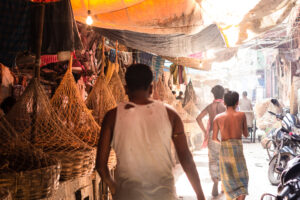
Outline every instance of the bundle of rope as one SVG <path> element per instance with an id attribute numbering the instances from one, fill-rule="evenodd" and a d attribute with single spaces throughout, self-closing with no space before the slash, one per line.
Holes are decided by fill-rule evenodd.
<path id="1" fill-rule="evenodd" d="M 193 86 L 191 80 L 186 87 L 185 93 L 185 97 L 183 102 L 183 106 L 184 106 L 190 101 L 194 101 L 192 102 L 197 103 L 197 97 Z"/>
<path id="2" fill-rule="evenodd" d="M 193 100 L 190 100 L 184 107 L 184 109 L 188 112 L 186 113 L 190 114 L 195 120 L 199 114 L 199 110 L 197 106 L 194 104 Z"/>
<path id="3" fill-rule="evenodd" d="M 55 157 L 60 160 L 62 165 L 61 180 L 67 180 L 72 178 L 86 175 L 91 173 L 94 170 L 96 150 L 89 146 L 72 133 L 66 126 L 65 122 L 61 121 L 59 117 L 54 110 L 44 90 L 39 81 L 35 78 L 33 78 L 21 97 L 11 110 L 6 116 L 11 125 L 27 140 L 32 143 L 36 147 L 41 149 L 46 153 Z"/>
<path id="4" fill-rule="evenodd" d="M 1 131 L 0 140 L 0 188 L 7 188 L 12 195 L 13 199 L 40 199 L 50 197 L 58 186 L 61 166 L 58 160 L 46 154 L 39 149 L 36 148 L 25 139 L 18 135 L 12 126 L 8 123 L 4 117 L 0 121 L 0 133 Z M 0 196 L 3 194 L 0 189 Z M 7 195 L 6 199 L 8 199 Z"/>
<path id="5" fill-rule="evenodd" d="M 81 96 L 72 73 L 71 67 L 69 67 L 62 80 L 54 95 L 51 100 L 51 104 L 59 117 L 68 128 L 70 130 L 78 137 L 83 141 L 91 146 L 95 146 L 97 145 L 100 133 L 100 127 L 94 119 L 90 110 L 87 108 L 85 103 Z M 70 61 L 70 66 L 72 66 L 71 63 Z"/>

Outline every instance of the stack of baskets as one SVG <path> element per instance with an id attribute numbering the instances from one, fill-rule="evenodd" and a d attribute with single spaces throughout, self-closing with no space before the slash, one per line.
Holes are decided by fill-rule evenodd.
<path id="1" fill-rule="evenodd" d="M 4 199 L 10 199 L 10 193 L 13 199 L 27 199 L 36 200 L 46 198 L 52 195 L 52 194 L 57 188 L 59 183 L 60 169 L 60 163 L 54 158 L 33 147 L 28 141 L 18 135 L 8 122 L 3 117 L 0 121 L 0 133 L 1 131 L 0 140 L 1 145 L 0 148 L 0 188 L 6 188 L 0 194 Z M 7 190 L 11 191 L 7 192 Z"/>
<path id="2" fill-rule="evenodd" d="M 62 168 L 61 173 L 61 180 L 66 180 L 90 174 L 94 170 L 95 162 L 96 150 L 85 143 L 76 136 L 66 127 L 65 122 L 61 120 L 53 109 L 47 96 L 39 81 L 33 78 L 21 97 L 8 114 L 7 117 L 8 121 L 17 129 L 17 132 L 29 141 L 37 148 L 41 149 L 46 153 L 57 158 L 61 161 Z"/>

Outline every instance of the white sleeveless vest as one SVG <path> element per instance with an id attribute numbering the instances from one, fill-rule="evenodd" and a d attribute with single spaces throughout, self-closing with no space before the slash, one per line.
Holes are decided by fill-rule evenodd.
<path id="1" fill-rule="evenodd" d="M 117 164 L 115 174 L 115 179 L 117 183 L 117 191 L 114 199 L 119 200 L 176 200 L 176 194 L 173 173 L 173 168 L 171 148 L 172 138 L 171 140 L 172 129 L 166 108 L 162 102 L 155 101 L 147 105 L 138 105 L 131 102 L 127 103 L 120 103 L 117 108 L 116 120 L 111 147 L 115 150 L 117 158 Z M 130 104 L 130 108 L 125 108 L 126 104 Z"/>

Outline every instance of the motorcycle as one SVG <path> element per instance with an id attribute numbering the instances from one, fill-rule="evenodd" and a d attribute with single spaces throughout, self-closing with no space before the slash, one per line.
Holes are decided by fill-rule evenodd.
<path id="1" fill-rule="evenodd" d="M 286 113 L 285 116 L 276 114 L 270 111 L 267 111 L 278 119 L 282 121 L 282 127 L 273 131 L 272 136 L 271 142 L 274 147 L 274 151 L 270 154 L 270 148 L 267 148 L 268 154 L 270 159 L 268 173 L 268 177 L 271 184 L 276 185 L 280 184 L 280 176 L 283 171 L 286 167 L 289 160 L 290 160 L 299 154 L 300 146 L 299 147 L 300 140 L 300 136 L 292 132 L 299 128 L 300 126 L 297 125 L 295 117 L 289 113 Z"/>
<path id="2" fill-rule="evenodd" d="M 262 195 L 261 200 L 264 200 L 266 196 L 267 197 L 271 197 L 271 199 L 278 200 L 300 200 L 300 156 L 297 156 L 288 162 L 286 169 L 282 172 L 280 184 L 278 187 L 278 194 L 276 195 L 269 194 L 267 193 Z"/>

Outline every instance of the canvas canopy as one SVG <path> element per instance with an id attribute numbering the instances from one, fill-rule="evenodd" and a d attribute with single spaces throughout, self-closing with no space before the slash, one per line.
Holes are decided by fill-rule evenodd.
<path id="1" fill-rule="evenodd" d="M 223 32 L 229 46 L 234 46 L 255 37 L 260 34 L 281 23 L 287 18 L 293 7 L 295 7 L 297 0 L 253 0 L 249 1 L 231 0 L 160 0 L 71 0 L 74 13 L 76 20 L 85 23 L 89 8 L 94 20 L 93 26 L 104 28 L 120 30 L 127 30 L 137 32 L 153 34 L 194 34 L 202 30 L 209 25 L 213 23 L 217 24 Z"/>

